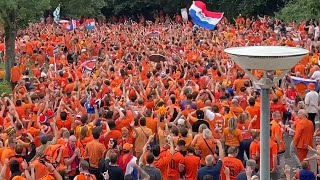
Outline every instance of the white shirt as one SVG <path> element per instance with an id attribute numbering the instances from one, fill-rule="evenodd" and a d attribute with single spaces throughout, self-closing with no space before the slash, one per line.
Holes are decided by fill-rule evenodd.
<path id="1" fill-rule="evenodd" d="M 305 99 L 306 108 L 308 113 L 318 113 L 318 111 L 317 107 L 319 103 L 319 97 L 318 93 L 313 90 L 312 90 L 306 94 Z"/>
<path id="2" fill-rule="evenodd" d="M 316 71 L 312 74 L 311 79 L 318 80 L 316 81 L 320 80 L 320 71 L 318 70 Z"/>
<path id="3" fill-rule="evenodd" d="M 125 175 L 131 174 L 132 173 L 134 169 L 134 165 L 136 164 L 137 159 L 134 155 L 132 158 L 128 163 L 126 169 Z"/>
<path id="4" fill-rule="evenodd" d="M 205 110 L 205 115 L 206 117 L 209 121 L 213 121 L 216 115 L 218 117 L 223 117 L 221 114 L 217 113 L 215 113 L 209 110 Z"/>

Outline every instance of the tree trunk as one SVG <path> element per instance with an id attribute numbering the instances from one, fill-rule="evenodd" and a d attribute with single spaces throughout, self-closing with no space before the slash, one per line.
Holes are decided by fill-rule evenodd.
<path id="1" fill-rule="evenodd" d="M 6 74 L 5 79 L 9 82 L 10 82 L 11 74 L 11 69 L 13 66 L 15 62 L 15 41 L 17 33 L 17 28 L 15 22 L 16 21 L 11 21 L 11 23 L 5 23 L 4 27 L 5 31 L 5 48 L 6 46 L 5 55 L 5 68 Z"/>

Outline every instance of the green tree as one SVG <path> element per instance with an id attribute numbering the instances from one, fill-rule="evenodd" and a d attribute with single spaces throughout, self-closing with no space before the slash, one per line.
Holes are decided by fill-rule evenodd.
<path id="1" fill-rule="evenodd" d="M 189 6 L 192 2 L 192 0 L 173 0 L 175 1 L 169 0 L 138 0 L 134 1 L 130 0 L 106 0 L 106 5 L 109 11 L 110 9 L 113 13 L 111 14 L 120 15 L 134 15 L 142 13 L 143 14 L 147 15 L 151 15 L 155 13 L 155 12 L 159 10 L 163 10 L 171 15 L 176 14 L 174 13 L 179 13 L 181 8 L 184 8 Z"/>
<path id="2" fill-rule="evenodd" d="M 43 14 L 44 10 L 49 9 L 50 7 L 50 0 L 0 0 L 0 22 L 2 22 L 4 27 L 5 36 L 6 54 L 5 64 L 6 76 L 6 80 L 10 82 L 10 71 L 15 61 L 15 41 L 18 29 L 26 26 L 30 22 L 34 21 L 38 21 Z"/>
<path id="3" fill-rule="evenodd" d="M 296 20 L 294 21 L 300 22 L 306 20 L 312 19 L 316 19 L 316 20 L 320 19 L 320 5 L 319 0 L 291 0 L 286 4 L 284 8 L 279 11 L 276 15 L 278 18 L 282 19 L 287 22 Z"/>
<path id="4" fill-rule="evenodd" d="M 278 11 L 281 7 L 282 8 L 287 0 L 210 0 L 208 1 L 215 5 L 219 11 L 225 12 L 225 16 L 229 18 L 233 18 L 239 15 L 239 14 L 247 16 L 260 15 L 274 15 L 274 12 Z"/>
<path id="5" fill-rule="evenodd" d="M 62 16 L 70 18 L 91 17 L 93 18 L 98 17 L 101 15 L 101 10 L 105 5 L 106 4 L 105 0 L 57 0 L 51 0 L 51 6 L 53 7 L 57 7 L 60 3 L 61 9 L 61 16 Z"/>

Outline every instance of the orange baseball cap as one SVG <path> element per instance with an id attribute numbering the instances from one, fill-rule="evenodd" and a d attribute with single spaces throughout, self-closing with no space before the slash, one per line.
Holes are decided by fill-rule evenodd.
<path id="1" fill-rule="evenodd" d="M 125 143 L 123 146 L 123 150 L 128 151 L 130 151 L 133 147 L 133 145 L 128 143 Z"/>
<path id="2" fill-rule="evenodd" d="M 313 83 L 311 83 L 308 85 L 308 89 L 313 90 L 315 90 L 315 84 Z"/>

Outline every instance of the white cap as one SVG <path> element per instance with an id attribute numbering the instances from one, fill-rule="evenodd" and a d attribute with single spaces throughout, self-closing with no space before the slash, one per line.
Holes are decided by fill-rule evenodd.
<path id="1" fill-rule="evenodd" d="M 183 119 L 178 119 L 178 125 L 184 125 L 185 124 L 185 120 Z"/>
<path id="2" fill-rule="evenodd" d="M 40 78 L 41 77 L 47 77 L 47 76 L 45 72 L 41 72 Z"/>

